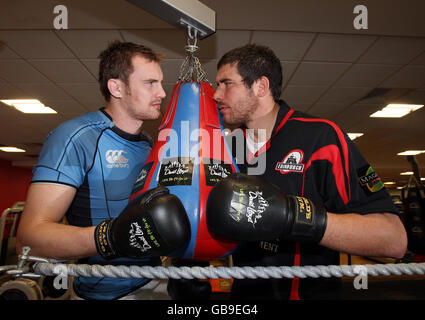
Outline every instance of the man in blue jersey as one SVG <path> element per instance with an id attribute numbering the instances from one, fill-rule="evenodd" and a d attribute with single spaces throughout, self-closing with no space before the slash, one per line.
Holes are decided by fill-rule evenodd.
<path id="1" fill-rule="evenodd" d="M 158 119 L 161 115 L 160 106 L 165 94 L 162 86 L 163 74 L 160 66 L 161 55 L 144 46 L 131 43 L 114 42 L 100 54 L 99 81 L 101 91 L 107 103 L 105 108 L 78 117 L 64 123 L 48 135 L 36 166 L 18 231 L 17 244 L 18 253 L 24 245 L 31 246 L 31 255 L 62 259 L 78 259 L 82 263 L 123 265 L 160 265 L 160 256 L 168 249 L 163 237 L 158 235 L 156 239 L 157 251 L 146 254 L 154 245 L 138 233 L 140 225 L 137 221 L 140 212 L 150 214 L 158 206 L 166 206 L 169 211 L 182 211 L 178 201 L 162 189 L 130 208 L 126 208 L 133 184 L 152 147 L 152 140 L 142 130 L 143 121 Z M 86 299 L 116 299 L 126 296 L 138 289 L 149 288 L 155 292 L 155 281 L 149 283 L 149 279 L 89 278 L 81 277 L 74 280 L 74 290 L 79 297 Z M 167 221 L 153 221 L 156 228 L 153 232 L 175 234 L 175 230 L 163 230 L 169 226 Z M 180 239 L 171 239 L 176 244 L 184 237 Z M 61 223 L 65 216 L 68 224 Z M 157 294 L 156 298 L 168 298 Z"/>

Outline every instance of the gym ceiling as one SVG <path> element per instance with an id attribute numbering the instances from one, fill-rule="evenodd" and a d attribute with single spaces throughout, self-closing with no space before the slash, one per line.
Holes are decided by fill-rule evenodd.
<path id="1" fill-rule="evenodd" d="M 282 98 L 295 109 L 332 120 L 348 132 L 365 133 L 354 141 L 384 182 L 395 181 L 395 187 L 407 184 L 408 178 L 399 173 L 412 170 L 405 157 L 396 154 L 408 150 L 425 150 L 425 107 L 402 118 L 370 118 L 369 115 L 392 103 L 425 104 L 425 2 L 421 0 L 371 0 L 367 1 L 337 0 L 200 0 L 216 12 L 216 33 L 198 42 L 200 48 L 197 54 L 210 81 L 214 84 L 217 60 L 229 49 L 249 43 L 265 44 L 272 47 L 282 62 L 284 74 Z M 0 151 L 0 159 L 12 161 L 13 165 L 31 167 L 36 161 L 46 135 L 62 122 L 84 113 L 97 110 L 105 104 L 97 85 L 98 55 L 112 40 L 132 41 L 144 44 L 164 53 L 166 57 L 163 63 L 164 85 L 167 95 L 161 107 L 165 110 L 185 55 L 184 47 L 187 42 L 187 34 L 183 29 L 177 28 L 124 0 L 0 0 L 0 99 L 34 98 L 56 110 L 57 114 L 24 114 L 0 102 L 0 145 L 24 148 L 26 153 L 7 153 Z M 56 5 L 66 6 L 68 13 L 68 29 L 55 29 L 53 23 L 57 15 L 53 11 Z M 368 13 L 367 29 L 356 29 L 353 23 L 357 15 L 353 11 L 358 4 L 365 5 Z M 425 153 L 415 156 L 423 178 L 425 175 Z M 146 130 L 155 138 L 159 121 L 144 124 Z"/>

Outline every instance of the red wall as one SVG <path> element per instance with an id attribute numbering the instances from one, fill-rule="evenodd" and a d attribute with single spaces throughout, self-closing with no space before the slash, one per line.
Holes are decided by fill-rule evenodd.
<path id="1" fill-rule="evenodd" d="M 12 166 L 10 161 L 0 159 L 0 214 L 6 209 L 11 207 L 15 202 L 20 201 L 25 201 L 28 188 L 30 182 L 32 178 L 32 169 Z"/>

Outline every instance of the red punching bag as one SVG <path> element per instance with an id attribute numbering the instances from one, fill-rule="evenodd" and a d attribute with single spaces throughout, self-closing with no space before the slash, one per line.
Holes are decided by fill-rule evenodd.
<path id="1" fill-rule="evenodd" d="M 143 192 L 161 185 L 166 187 L 181 200 L 187 212 L 191 226 L 191 240 L 187 246 L 170 255 L 179 258 L 202 260 L 212 260 L 226 256 L 236 247 L 237 243 L 227 240 L 217 238 L 209 233 L 206 223 L 206 202 L 210 191 L 216 182 L 226 177 L 230 174 L 239 171 L 224 137 L 221 117 L 216 103 L 213 99 L 213 88 L 205 82 L 185 82 L 179 81 L 175 86 L 169 103 L 159 128 L 158 138 L 140 173 L 134 186 L 130 200 Z"/>

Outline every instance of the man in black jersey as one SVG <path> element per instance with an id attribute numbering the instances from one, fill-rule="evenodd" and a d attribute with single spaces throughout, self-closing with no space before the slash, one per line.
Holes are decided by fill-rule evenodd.
<path id="1" fill-rule="evenodd" d="M 218 63 L 217 86 L 214 97 L 226 124 L 241 126 L 232 133 L 232 144 L 236 160 L 242 173 L 256 175 L 277 186 L 286 194 L 305 198 L 323 207 L 327 222 L 319 241 L 311 243 L 282 237 L 272 240 L 243 242 L 233 255 L 233 262 L 238 266 L 324 265 L 339 264 L 339 251 L 357 255 L 402 258 L 407 248 L 406 233 L 389 195 L 378 176 L 346 134 L 333 122 L 308 115 L 294 110 L 280 99 L 282 83 L 282 73 L 280 61 L 270 48 L 257 45 L 248 45 L 230 51 L 224 55 Z M 239 298 L 271 299 L 332 299 L 341 297 L 341 280 L 337 278 L 302 279 L 297 278 L 268 280 L 258 279 L 235 280 L 232 291 L 232 297 Z"/>

